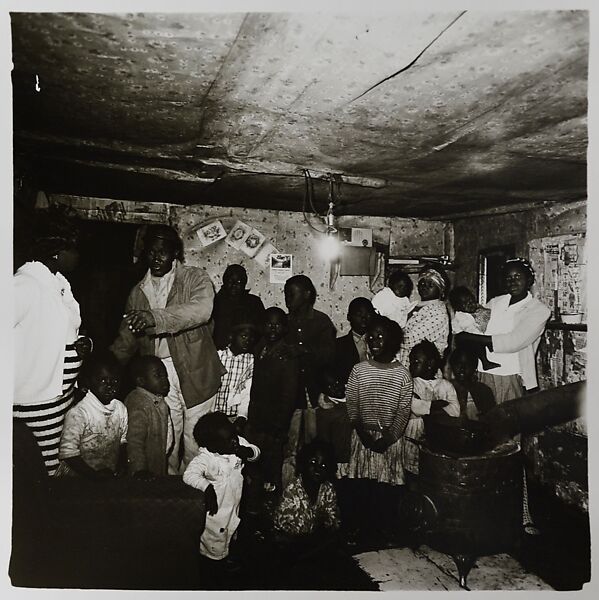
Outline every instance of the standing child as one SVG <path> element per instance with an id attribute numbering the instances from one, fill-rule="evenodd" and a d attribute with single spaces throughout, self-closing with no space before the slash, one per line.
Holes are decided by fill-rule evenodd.
<path id="1" fill-rule="evenodd" d="M 337 465 L 337 473 L 339 477 L 347 476 L 349 468 L 350 447 L 352 427 L 347 414 L 345 384 L 336 377 L 332 369 L 326 369 L 322 377 L 322 392 L 319 397 L 319 407 L 316 411 L 317 438 L 331 445 Z"/>
<path id="2" fill-rule="evenodd" d="M 405 432 L 403 442 L 403 464 L 407 472 L 417 476 L 419 469 L 419 447 L 408 438 L 418 440 L 422 437 L 424 430 L 423 416 L 439 410 L 443 410 L 452 417 L 460 417 L 460 407 L 455 389 L 450 382 L 442 378 L 437 378 L 436 374 L 441 364 L 441 356 L 436 346 L 428 340 L 424 340 L 412 348 L 409 356 L 410 370 L 413 380 L 413 392 L 410 416 Z"/>
<path id="3" fill-rule="evenodd" d="M 475 334 L 484 334 L 491 316 L 491 310 L 478 304 L 472 292 L 467 288 L 463 286 L 459 286 L 450 291 L 448 297 L 450 304 L 454 311 L 454 315 L 451 321 L 452 334 L 456 335 L 461 332 L 465 332 Z M 489 370 L 500 366 L 498 363 L 492 362 L 488 359 L 485 348 L 477 346 L 473 346 L 473 351 L 477 353 L 477 356 L 481 363 L 483 370 Z"/>
<path id="4" fill-rule="evenodd" d="M 128 427 L 127 411 L 124 404 L 116 398 L 120 384 L 119 366 L 115 358 L 109 353 L 92 353 L 84 363 L 79 376 L 79 386 L 85 393 L 84 398 L 66 413 L 59 449 L 60 464 L 55 476 L 75 475 L 93 479 L 113 476 L 125 466 L 125 446 Z"/>
<path id="5" fill-rule="evenodd" d="M 127 438 L 128 445 L 127 449 L 129 472 L 135 477 L 144 478 L 154 475 L 161 476 L 167 474 L 167 461 L 174 444 L 174 433 L 169 408 L 164 399 L 169 393 L 170 385 L 166 368 L 160 358 L 150 355 L 133 358 L 130 368 L 132 378 L 137 387 L 129 393 L 125 401 L 129 418 L 129 428 Z"/>
<path id="6" fill-rule="evenodd" d="M 218 350 L 218 354 L 222 364 L 226 370 L 222 377 L 220 386 L 215 398 L 214 412 L 221 412 L 228 416 L 231 422 L 235 423 L 237 430 L 241 432 L 247 420 L 254 363 L 254 357 L 250 350 L 253 344 L 255 336 L 255 323 L 241 315 L 237 315 L 232 325 L 228 346 L 223 350 Z"/>
<path id="7" fill-rule="evenodd" d="M 373 358 L 355 365 L 350 375 L 346 388 L 346 403 L 349 419 L 353 426 L 349 467 L 349 478 L 362 480 L 352 483 L 353 493 L 362 497 L 355 503 L 360 515 L 355 515 L 360 525 L 364 525 L 362 518 L 366 517 L 370 521 L 367 528 L 383 537 L 387 534 L 389 523 L 395 520 L 395 512 L 404 476 L 401 458 L 401 439 L 409 418 L 412 393 L 412 383 L 408 370 L 394 359 L 402 340 L 401 328 L 395 321 L 381 316 L 375 316 L 368 327 L 368 344 Z"/>
<path id="8" fill-rule="evenodd" d="M 252 471 L 253 482 L 267 492 L 280 490 L 282 478 L 283 453 L 299 387 L 299 362 L 297 358 L 283 358 L 285 343 L 283 339 L 288 332 L 288 319 L 286 313 L 278 307 L 272 307 L 266 310 L 263 339 L 258 345 L 255 359 L 248 414 L 247 435 L 249 440 L 257 444 L 261 450 L 261 459 Z M 258 497 L 262 496 L 261 491 L 254 489 Z"/>
<path id="9" fill-rule="evenodd" d="M 233 425 L 225 414 L 218 412 L 202 416 L 194 428 L 194 436 L 199 449 L 198 455 L 191 461 L 183 475 L 183 482 L 204 492 L 207 511 L 205 528 L 200 540 L 200 553 L 210 559 L 219 561 L 228 557 L 230 543 L 240 523 L 239 510 L 243 485 L 242 468 L 245 460 L 256 461 L 260 454 L 258 447 L 249 443 L 237 434 Z"/>
<path id="10" fill-rule="evenodd" d="M 408 317 L 410 313 L 417 303 L 409 300 L 413 290 L 413 283 L 408 274 L 400 270 L 395 270 L 390 275 L 388 281 L 388 285 L 378 292 L 372 299 L 372 304 L 378 313 L 395 321 L 403 328 L 405 327 Z"/>
<path id="11" fill-rule="evenodd" d="M 458 346 L 450 356 L 449 361 L 453 375 L 453 384 L 457 394 L 460 407 L 460 416 L 476 421 L 496 405 L 492 390 L 476 378 L 478 359 L 477 354 L 469 346 Z"/>

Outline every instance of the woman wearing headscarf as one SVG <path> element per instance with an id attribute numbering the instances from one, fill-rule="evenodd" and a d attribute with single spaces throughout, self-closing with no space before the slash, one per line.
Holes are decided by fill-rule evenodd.
<path id="1" fill-rule="evenodd" d="M 440 271 L 432 267 L 425 267 L 421 272 L 418 279 L 417 288 L 421 299 L 411 313 L 404 329 L 404 339 L 398 355 L 399 361 L 407 368 L 409 364 L 409 354 L 413 347 L 424 340 L 434 343 L 442 357 L 448 345 L 449 327 L 449 317 L 446 306 L 443 300 L 447 284 L 446 279 Z"/>
<path id="2" fill-rule="evenodd" d="M 73 402 L 75 382 L 82 358 L 91 348 L 91 340 L 79 336 L 81 321 L 79 306 L 72 293 L 70 284 L 64 275 L 73 271 L 78 263 L 78 232 L 75 222 L 64 207 L 54 206 L 35 215 L 33 242 L 29 260 L 18 269 L 13 278 L 15 301 L 14 305 L 15 375 L 13 414 L 16 419 L 26 424 L 37 441 L 48 473 L 52 476 L 59 465 L 58 450 L 65 415 Z"/>
<path id="3" fill-rule="evenodd" d="M 507 260 L 504 269 L 505 286 L 508 293 L 491 299 L 487 306 L 491 311 L 491 316 L 484 336 L 462 332 L 456 336 L 456 344 L 477 344 L 486 348 L 488 360 L 500 364 L 496 368 L 485 371 L 479 361 L 479 380 L 491 388 L 498 404 L 513 399 L 522 397 L 526 391 L 531 391 L 538 387 L 535 355 L 547 321 L 551 314 L 549 308 L 531 295 L 530 290 L 535 280 L 535 272 L 530 263 L 524 257 Z M 534 526 L 529 510 L 526 475 L 524 471 L 523 486 L 523 523 L 526 533 L 533 534 L 539 533 Z"/>

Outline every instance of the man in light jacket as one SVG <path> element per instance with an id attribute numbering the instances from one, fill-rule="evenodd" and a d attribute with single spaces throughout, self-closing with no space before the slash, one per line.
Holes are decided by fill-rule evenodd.
<path id="1" fill-rule="evenodd" d="M 144 240 L 144 254 L 149 267 L 145 276 L 130 292 L 117 338 L 110 349 L 123 365 L 135 355 L 155 355 L 164 362 L 169 377 L 170 391 L 165 400 L 169 407 L 174 427 L 175 443 L 169 459 L 169 474 L 177 474 L 192 460 L 196 448 L 193 438 L 193 428 L 201 416 L 211 411 L 224 369 L 220 361 L 212 339 L 210 321 L 213 306 L 214 290 L 211 281 L 202 268 L 183 266 L 182 242 L 175 230 L 168 226 L 157 225 L 149 227 Z M 183 439 L 183 465 L 179 461 L 181 436 Z"/>

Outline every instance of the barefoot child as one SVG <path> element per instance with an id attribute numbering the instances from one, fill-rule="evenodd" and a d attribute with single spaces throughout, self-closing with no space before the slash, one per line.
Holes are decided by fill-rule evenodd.
<path id="1" fill-rule="evenodd" d="M 239 512 L 243 484 L 242 467 L 245 460 L 256 461 L 260 454 L 258 447 L 248 443 L 245 439 L 237 435 L 234 426 L 224 413 L 216 412 L 202 416 L 194 428 L 194 436 L 199 449 L 198 455 L 191 461 L 183 475 L 183 482 L 204 492 L 207 511 L 205 528 L 200 541 L 200 553 L 210 559 L 218 561 L 226 558 L 229 554 L 230 543 L 240 523 Z"/>
<path id="2" fill-rule="evenodd" d="M 152 355 L 148 355 L 134 358 L 129 368 L 136 388 L 129 393 L 125 401 L 129 417 L 128 444 L 127 448 L 129 471 L 134 477 L 143 478 L 166 475 L 168 457 L 174 445 L 174 433 L 169 408 L 164 399 L 169 393 L 170 385 L 166 368 L 160 359 Z"/>
<path id="3" fill-rule="evenodd" d="M 450 382 L 442 378 L 437 378 L 436 374 L 441 364 L 441 356 L 436 346 L 431 342 L 424 340 L 412 348 L 409 356 L 410 370 L 413 380 L 413 392 L 410 417 L 405 432 L 403 440 L 403 464 L 407 472 L 413 475 L 418 475 L 419 469 L 419 447 L 409 439 L 419 440 L 424 432 L 424 425 L 423 416 L 439 410 L 443 410 L 452 417 L 460 417 L 460 407 L 455 389 Z"/>
<path id="4" fill-rule="evenodd" d="M 477 302 L 472 292 L 467 288 L 463 286 L 459 286 L 450 291 L 448 298 L 451 305 L 454 311 L 454 315 L 451 322 L 452 332 L 454 336 L 461 332 L 477 334 L 484 334 L 491 315 L 491 310 L 481 306 Z M 501 366 L 497 363 L 491 362 L 488 358 L 484 347 L 481 351 L 478 345 L 475 349 L 484 371 Z"/>
<path id="5" fill-rule="evenodd" d="M 128 427 L 127 411 L 124 404 L 116 398 L 120 383 L 118 363 L 111 353 L 93 353 L 85 360 L 79 376 L 79 386 L 85 393 L 84 398 L 66 413 L 59 449 L 60 464 L 55 476 L 76 475 L 92 479 L 111 477 L 124 468 L 125 460 L 125 446 Z"/>

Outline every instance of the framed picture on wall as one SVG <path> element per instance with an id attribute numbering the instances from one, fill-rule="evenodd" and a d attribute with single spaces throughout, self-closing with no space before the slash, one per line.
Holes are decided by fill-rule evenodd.
<path id="1" fill-rule="evenodd" d="M 494 297 L 505 293 L 505 288 L 502 275 L 502 270 L 505 263 L 508 259 L 515 257 L 515 245 L 505 245 L 503 246 L 496 246 L 481 250 L 479 253 L 478 270 L 478 291 L 479 303 L 483 305 Z"/>
<path id="2" fill-rule="evenodd" d="M 226 237 L 226 232 L 221 222 L 218 220 L 201 227 L 197 231 L 197 235 L 204 247 L 212 244 Z"/>

